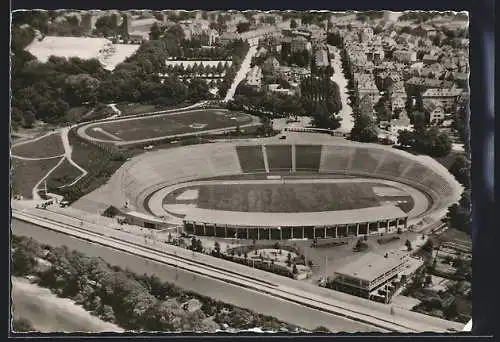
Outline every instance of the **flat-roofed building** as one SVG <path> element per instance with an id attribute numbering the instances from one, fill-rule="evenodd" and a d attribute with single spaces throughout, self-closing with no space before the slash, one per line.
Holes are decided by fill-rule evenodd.
<path id="1" fill-rule="evenodd" d="M 262 75 L 262 69 L 258 66 L 256 65 L 251 69 L 247 75 L 246 79 L 248 85 L 253 86 L 260 88 L 261 87 Z"/>
<path id="2" fill-rule="evenodd" d="M 368 252 L 360 257 L 356 260 L 344 266 L 335 272 L 333 287 L 337 290 L 366 298 L 378 297 L 382 296 L 378 290 L 385 291 L 384 286 L 389 282 L 397 278 L 398 274 L 406 268 L 408 258 L 407 254 L 383 256 L 372 252 Z"/>

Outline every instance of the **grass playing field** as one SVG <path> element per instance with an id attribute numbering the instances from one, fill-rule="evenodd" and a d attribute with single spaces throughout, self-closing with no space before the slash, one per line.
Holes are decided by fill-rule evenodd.
<path id="1" fill-rule="evenodd" d="M 125 121 L 108 122 L 90 126 L 86 129 L 86 133 L 91 137 L 102 138 L 102 134 L 96 135 L 93 127 L 99 127 L 106 132 L 121 138 L 123 141 L 129 141 L 160 137 L 172 135 L 196 132 L 215 129 L 221 129 L 229 127 L 241 126 L 252 122 L 252 117 L 247 114 L 232 112 L 225 112 L 221 110 L 197 110 L 185 112 L 133 119 Z M 198 124 L 205 125 L 202 129 L 190 126 Z M 108 137 L 109 141 L 116 141 L 114 138 Z"/>
<path id="2" fill-rule="evenodd" d="M 197 200 L 184 202 L 195 202 L 201 208 L 219 210 L 254 212 L 311 212 L 324 211 L 347 210 L 378 206 L 384 201 L 394 201 L 411 200 L 411 196 L 394 198 L 380 197 L 375 194 L 372 189 L 378 183 L 356 183 L 323 183 L 309 184 L 305 183 L 291 184 L 256 184 L 226 185 L 215 184 L 196 187 L 199 191 L 199 196 Z M 166 197 L 165 202 L 172 203 L 177 195 L 190 188 L 182 188 Z M 411 210 L 414 202 L 410 201 L 407 206 L 406 210 Z"/>
<path id="3" fill-rule="evenodd" d="M 43 158 L 52 157 L 60 155 L 64 153 L 64 147 L 60 136 L 58 133 L 54 133 L 38 140 L 31 142 L 19 145 L 12 148 L 12 154 L 22 157 L 31 158 Z"/>

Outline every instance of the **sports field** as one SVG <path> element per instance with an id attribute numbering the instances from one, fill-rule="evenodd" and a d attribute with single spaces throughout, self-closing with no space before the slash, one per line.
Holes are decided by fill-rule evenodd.
<path id="1" fill-rule="evenodd" d="M 402 210 L 409 211 L 413 208 L 413 201 L 410 195 L 393 198 L 386 196 L 379 196 L 373 191 L 373 187 L 379 186 L 379 183 L 359 182 L 346 183 L 320 183 L 272 184 L 243 184 L 239 185 L 213 184 L 179 189 L 168 195 L 165 199 L 165 203 L 196 203 L 199 208 L 217 210 L 253 212 L 314 212 L 358 209 L 378 206 L 389 201 L 400 206 Z M 184 200 L 176 198 L 187 190 L 198 190 L 198 199 Z"/>
<path id="2" fill-rule="evenodd" d="M 236 112 L 230 112 L 222 110 L 195 110 L 191 111 L 154 116 L 152 117 L 133 118 L 102 123 L 88 126 L 85 130 L 85 133 L 92 138 L 114 141 L 130 141 L 161 137 L 182 134 L 198 132 L 216 129 L 220 129 L 250 124 L 253 120 L 251 116 L 247 114 Z"/>

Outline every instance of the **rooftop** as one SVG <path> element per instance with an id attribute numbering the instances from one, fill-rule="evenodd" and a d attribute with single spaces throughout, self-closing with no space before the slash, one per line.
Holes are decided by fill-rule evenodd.
<path id="1" fill-rule="evenodd" d="M 185 218 L 186 221 L 202 222 L 233 226 L 268 227 L 281 227 L 326 226 L 335 224 L 338 225 L 372 222 L 379 220 L 402 218 L 407 216 L 400 208 L 390 205 L 351 210 L 332 211 L 316 212 L 286 213 L 258 212 L 248 212 L 226 211 L 214 210 L 195 208 L 190 208 Z"/>
<path id="2" fill-rule="evenodd" d="M 357 278 L 371 282 L 384 273 L 389 271 L 405 262 L 399 258 L 391 257 L 385 257 L 372 252 L 368 252 L 353 262 L 336 271 L 336 273 Z"/>

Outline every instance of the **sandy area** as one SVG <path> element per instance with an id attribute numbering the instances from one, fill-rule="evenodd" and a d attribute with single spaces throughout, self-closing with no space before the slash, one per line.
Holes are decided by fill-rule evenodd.
<path id="1" fill-rule="evenodd" d="M 23 317 L 30 321 L 36 330 L 42 332 L 121 332 L 124 330 L 114 324 L 106 322 L 92 315 L 80 306 L 76 305 L 72 300 L 58 297 L 48 289 L 42 288 L 35 284 L 31 284 L 27 279 L 12 277 L 12 300 L 13 306 L 12 310 L 14 318 Z"/>

